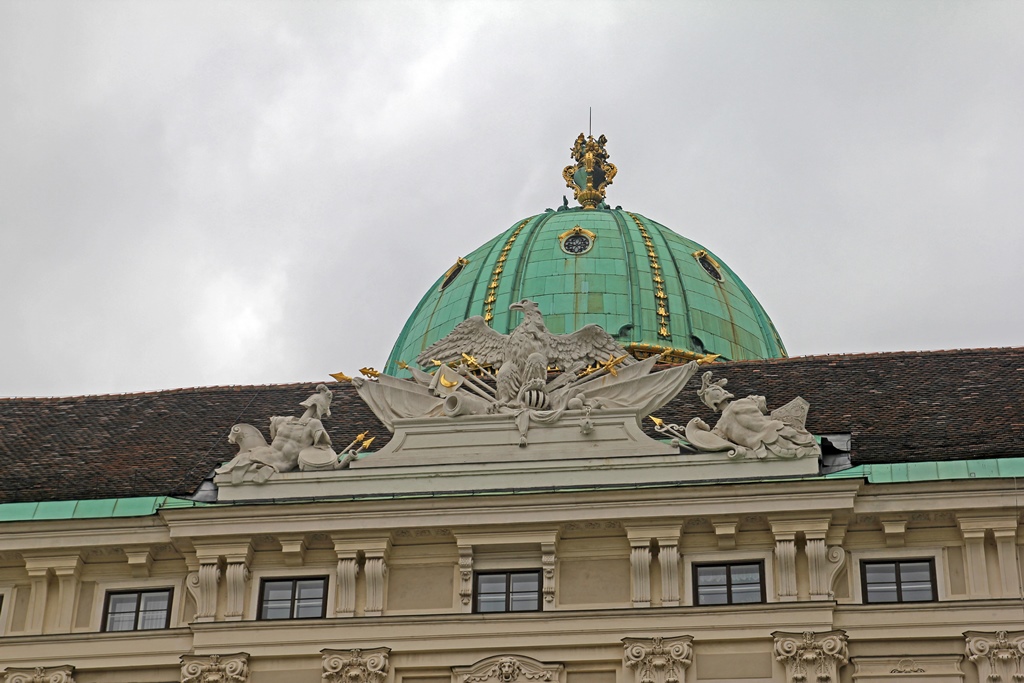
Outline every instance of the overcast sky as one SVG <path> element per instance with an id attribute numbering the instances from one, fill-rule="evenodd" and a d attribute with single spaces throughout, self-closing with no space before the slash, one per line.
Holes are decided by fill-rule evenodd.
<path id="1" fill-rule="evenodd" d="M 792 355 L 1024 345 L 1024 39 L 1024 2 L 591 2 L 577 3 L 115 2 L 0 2 L 0 396 L 112 393 L 203 385 L 318 381 L 331 372 L 381 365 L 418 298 L 455 260 L 522 218 L 561 204 L 569 148 L 593 109 L 593 134 L 605 133 L 618 171 L 608 202 L 645 215 L 710 248 L 741 275 L 772 317 Z"/>

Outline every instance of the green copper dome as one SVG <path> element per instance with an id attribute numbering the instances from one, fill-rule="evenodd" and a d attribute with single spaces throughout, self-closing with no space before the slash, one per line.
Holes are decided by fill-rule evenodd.
<path id="1" fill-rule="evenodd" d="M 509 304 L 528 297 L 538 303 L 549 331 L 566 334 L 592 322 L 601 326 L 637 356 L 672 350 L 664 357 L 679 361 L 703 354 L 718 354 L 724 359 L 761 359 L 786 356 L 786 351 L 768 315 L 744 283 L 723 261 L 700 245 L 639 214 L 619 209 L 608 209 L 602 200 L 595 208 L 560 209 L 523 219 L 452 265 L 424 295 L 406 323 L 388 359 L 385 373 L 403 375 L 398 362 L 411 363 L 426 347 L 449 333 L 459 322 L 476 315 L 483 316 L 494 329 L 507 334 L 521 321 L 521 314 L 509 311 Z"/>

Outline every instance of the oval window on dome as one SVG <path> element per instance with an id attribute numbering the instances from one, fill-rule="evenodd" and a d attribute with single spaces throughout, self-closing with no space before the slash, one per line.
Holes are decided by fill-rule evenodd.
<path id="1" fill-rule="evenodd" d="M 440 289 L 442 291 L 448 287 L 457 277 L 461 273 L 465 266 L 469 263 L 467 259 L 461 257 L 457 259 L 456 263 L 445 272 Z"/>
<path id="2" fill-rule="evenodd" d="M 703 250 L 692 253 L 694 257 L 708 275 L 720 282 L 724 280 L 719 264 L 709 255 Z"/>
<path id="3" fill-rule="evenodd" d="M 596 234 L 577 225 L 571 230 L 559 235 L 559 239 L 561 248 L 565 253 L 573 255 L 580 255 L 586 253 L 592 248 Z"/>

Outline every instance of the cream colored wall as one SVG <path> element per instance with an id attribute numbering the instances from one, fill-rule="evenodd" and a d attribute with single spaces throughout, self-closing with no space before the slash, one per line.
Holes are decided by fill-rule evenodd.
<path id="1" fill-rule="evenodd" d="M 451 683 L 451 666 L 466 666 L 492 654 L 511 653 L 566 665 L 564 683 L 638 683 L 622 663 L 622 637 L 694 636 L 694 662 L 687 675 L 693 681 L 782 681 L 785 671 L 772 655 L 772 631 L 847 631 L 851 658 L 960 656 L 964 649 L 963 630 L 1012 631 L 1024 623 L 1020 595 L 1012 590 L 1024 539 L 1010 486 L 1000 482 L 865 487 L 859 482 L 794 482 L 783 496 L 774 484 L 561 495 L 543 494 L 520 498 L 452 499 L 443 510 L 416 500 L 171 510 L 149 519 L 6 524 L 0 537 L 0 667 L 76 665 L 76 681 L 155 683 L 176 680 L 179 655 L 251 652 L 252 681 L 319 681 L 321 649 L 392 647 L 391 683 Z M 460 556 L 473 558 L 473 570 L 540 566 L 552 551 L 554 596 L 541 613 L 473 616 L 461 600 Z M 934 557 L 940 602 L 917 605 L 863 605 L 860 594 L 860 561 L 864 559 Z M 691 569 L 693 562 L 764 560 L 768 603 L 753 606 L 693 607 Z M 328 619 L 294 623 L 255 621 L 260 578 L 282 576 L 328 576 Z M 100 632 L 104 597 L 109 590 L 173 588 L 171 630 L 108 635 Z M 846 552 L 846 564 L 834 577 L 835 600 L 811 600 L 813 558 L 808 549 L 812 536 Z M 215 588 L 216 616 L 211 623 L 194 623 L 198 604 L 187 586 L 189 575 L 210 560 L 221 569 Z M 357 560 L 354 617 L 338 617 L 340 558 Z M 366 569 L 370 557 L 384 558 L 383 615 L 365 616 L 371 582 Z M 648 550 L 651 608 L 634 608 L 636 548 Z M 241 583 L 242 621 L 226 622 L 230 590 L 227 565 L 244 563 L 249 578 Z M 796 594 L 784 600 L 778 547 L 792 535 Z M 665 555 L 678 546 L 677 588 L 681 607 L 664 607 L 662 579 L 673 571 Z M 966 682 L 978 680 L 972 664 L 963 663 Z M 841 680 L 853 682 L 853 664 L 842 669 Z M 984 572 L 981 585 L 971 572 Z"/>

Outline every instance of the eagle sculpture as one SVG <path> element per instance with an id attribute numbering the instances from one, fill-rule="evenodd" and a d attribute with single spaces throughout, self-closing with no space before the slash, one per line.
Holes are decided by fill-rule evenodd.
<path id="1" fill-rule="evenodd" d="M 545 385 L 548 366 L 557 366 L 566 371 L 575 371 L 589 365 L 615 357 L 623 366 L 637 362 L 606 331 L 596 324 L 590 324 L 570 334 L 554 334 L 547 329 L 537 303 L 527 298 L 510 305 L 509 310 L 523 312 L 523 321 L 508 335 L 496 331 L 489 327 L 483 317 L 475 316 L 458 324 L 453 331 L 424 350 L 416 359 L 420 365 L 426 367 L 433 361 L 448 363 L 463 359 L 463 354 L 472 355 L 480 365 L 496 368 L 496 396 L 498 403 L 504 405 L 515 404 L 522 391 Z"/>

